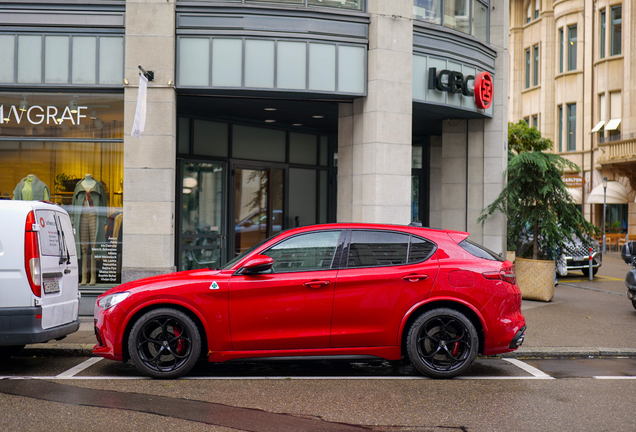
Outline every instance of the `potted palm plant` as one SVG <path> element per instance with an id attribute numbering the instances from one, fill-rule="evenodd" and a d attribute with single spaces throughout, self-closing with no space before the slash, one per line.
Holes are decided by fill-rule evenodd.
<path id="1" fill-rule="evenodd" d="M 577 165 L 549 151 L 553 145 L 551 140 L 543 137 L 535 127 L 529 127 L 524 120 L 516 124 L 508 123 L 508 134 L 509 156 L 506 172 L 508 181 L 501 193 L 481 214 L 479 221 L 483 221 L 498 210 L 508 217 L 508 244 L 518 244 L 523 237 L 533 245 L 525 255 L 516 257 L 515 270 L 523 298 L 550 301 L 554 295 L 555 275 L 555 259 L 561 255 L 563 239 L 580 238 L 584 243 L 588 243 L 596 228 L 585 219 L 573 201 L 562 178 L 565 170 L 576 172 L 581 171 Z"/>

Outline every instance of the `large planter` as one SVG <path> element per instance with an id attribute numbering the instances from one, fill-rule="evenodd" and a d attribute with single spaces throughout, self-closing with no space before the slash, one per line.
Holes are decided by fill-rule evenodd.
<path id="1" fill-rule="evenodd" d="M 550 301 L 554 297 L 555 275 L 555 261 L 525 259 L 517 257 L 514 265 L 517 281 L 522 294 L 522 298 L 528 300 Z"/>

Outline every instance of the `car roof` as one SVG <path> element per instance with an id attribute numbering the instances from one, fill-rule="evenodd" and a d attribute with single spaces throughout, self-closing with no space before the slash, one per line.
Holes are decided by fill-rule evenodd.
<path id="1" fill-rule="evenodd" d="M 457 231 L 415 226 L 392 224 L 364 223 L 330 223 L 328 224 L 311 225 L 297 228 L 294 228 L 284 231 L 290 234 L 298 232 L 307 232 L 316 230 L 335 229 L 357 229 L 380 230 L 398 231 L 426 237 L 445 237 L 450 236 L 454 241 L 458 242 L 466 238 L 470 235 L 468 232 Z"/>

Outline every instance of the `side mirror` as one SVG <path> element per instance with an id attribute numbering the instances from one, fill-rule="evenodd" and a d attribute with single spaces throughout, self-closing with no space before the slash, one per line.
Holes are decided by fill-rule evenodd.
<path id="1" fill-rule="evenodd" d="M 241 273 L 249 275 L 254 274 L 263 273 L 271 270 L 274 262 L 272 258 L 268 256 L 264 255 L 256 255 L 247 261 L 243 266 Z"/>

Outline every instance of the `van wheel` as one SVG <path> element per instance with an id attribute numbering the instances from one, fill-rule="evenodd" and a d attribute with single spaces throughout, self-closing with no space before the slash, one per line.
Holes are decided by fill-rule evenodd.
<path id="1" fill-rule="evenodd" d="M 0 359 L 7 359 L 20 353 L 25 346 L 26 345 L 16 345 L 12 346 L 6 346 L 0 347 Z"/>
<path id="2" fill-rule="evenodd" d="M 143 374 L 160 379 L 171 379 L 179 377 L 190 371 L 199 358 L 201 347 L 201 341 L 199 332 L 193 321 L 184 313 L 175 309 L 164 308 L 151 311 L 143 315 L 133 326 L 128 342 L 130 356 L 137 369 Z"/>
<path id="3" fill-rule="evenodd" d="M 440 308 L 429 311 L 420 316 L 414 323 L 409 331 L 407 338 L 407 353 L 413 364 L 422 374 L 434 378 L 451 378 L 462 374 L 472 365 L 477 355 L 479 342 L 476 329 L 470 320 L 464 315 L 456 310 L 445 308 Z"/>

